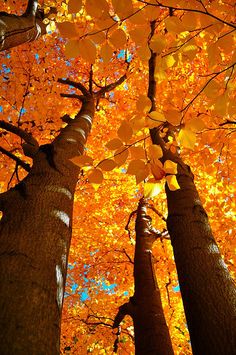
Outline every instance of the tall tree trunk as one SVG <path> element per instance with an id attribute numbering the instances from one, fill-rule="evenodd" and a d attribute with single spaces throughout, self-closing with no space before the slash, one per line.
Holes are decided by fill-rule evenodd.
<path id="1" fill-rule="evenodd" d="M 135 344 L 135 351 L 136 355 L 144 355 L 148 354 L 159 355 L 174 355 L 169 332 L 164 315 L 161 301 L 160 292 L 157 282 L 153 264 L 152 248 L 158 234 L 152 229 L 151 218 L 147 215 L 146 210 L 145 201 L 142 199 L 139 204 L 137 212 L 136 227 L 135 225 L 136 235 L 136 239 L 134 263 L 134 271 L 135 293 L 128 303 L 120 307 L 119 311 L 113 326 L 118 326 L 125 314 L 130 314 L 134 322 Z"/>
<path id="2" fill-rule="evenodd" d="M 236 290 L 235 285 L 223 260 L 211 230 L 206 212 L 203 207 L 193 181 L 193 176 L 189 167 L 180 160 L 177 178 L 181 189 L 173 192 L 166 188 L 168 207 L 168 214 L 167 225 L 173 247 L 180 287 L 184 305 L 186 317 L 192 345 L 193 354 L 200 355 L 229 355 L 236 354 Z"/>
<path id="3" fill-rule="evenodd" d="M 88 100 L 83 102 L 82 107 L 76 118 L 69 123 L 52 143 L 40 147 L 33 160 L 33 167 L 25 179 L 14 188 L 0 196 L 0 205 L 3 215 L 0 226 L 0 353 L 5 355 L 32 354 L 44 354 L 53 355 L 59 354 L 60 324 L 66 275 L 68 254 L 70 245 L 73 202 L 73 198 L 79 170 L 70 160 L 73 156 L 77 156 L 83 153 L 85 143 L 90 130 L 94 113 L 94 100 L 91 96 Z"/>
<path id="4" fill-rule="evenodd" d="M 28 42 L 33 41 L 37 39 L 42 35 L 46 34 L 46 26 L 43 22 L 43 14 L 37 9 L 38 1 L 34 0 L 29 0 L 28 6 L 26 12 L 22 16 L 18 16 L 1 12 L 0 13 L 0 51 L 2 51 L 19 45 Z"/>
<path id="5" fill-rule="evenodd" d="M 174 154 L 166 148 L 164 140 L 160 137 L 158 128 L 150 129 L 152 143 L 162 146 L 163 154 L 162 161 L 171 160 L 178 164 L 178 173 L 177 177 L 180 189 L 172 192 L 166 185 L 168 209 L 167 227 L 170 235 L 173 248 L 183 302 L 194 355 L 229 355 L 236 354 L 236 290 L 235 285 L 223 260 L 211 230 L 208 219 L 195 186 L 190 168 L 184 163 L 178 153 Z M 148 95 L 152 102 L 152 110 L 155 110 L 156 84 L 154 75 L 156 62 L 156 54 L 151 51 L 151 57 L 149 61 L 149 82 Z M 155 20 L 151 24 L 151 36 L 155 33 Z"/>

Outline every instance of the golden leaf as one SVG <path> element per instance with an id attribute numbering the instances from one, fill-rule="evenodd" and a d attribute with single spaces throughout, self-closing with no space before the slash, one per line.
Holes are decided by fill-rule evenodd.
<path id="1" fill-rule="evenodd" d="M 184 128 L 180 130 L 178 137 L 178 139 L 181 145 L 186 148 L 193 149 L 196 142 L 196 134 L 192 131 L 188 129 Z"/>
<path id="2" fill-rule="evenodd" d="M 136 103 L 136 107 L 138 111 L 145 113 L 149 112 L 150 108 L 151 110 L 152 104 L 152 103 L 150 99 L 145 95 L 140 95 Z"/>
<path id="3" fill-rule="evenodd" d="M 167 183 L 168 187 L 171 191 L 174 191 L 180 189 L 180 187 L 178 183 L 177 179 L 175 175 L 167 175 L 166 178 Z"/>
<path id="4" fill-rule="evenodd" d="M 163 156 L 163 152 L 161 147 L 159 145 L 153 144 L 148 147 L 148 155 L 150 159 L 158 159 L 162 157 Z"/>
<path id="5" fill-rule="evenodd" d="M 124 121 L 121 124 L 121 125 L 117 131 L 117 134 L 119 138 L 123 141 L 127 143 L 131 138 L 133 133 L 132 127 L 131 126 L 128 122 Z"/>
<path id="6" fill-rule="evenodd" d="M 129 155 L 129 150 L 122 146 L 118 149 L 116 151 L 114 155 L 114 159 L 117 165 L 118 166 L 119 166 L 123 165 L 126 161 Z"/>
<path id="7" fill-rule="evenodd" d="M 114 169 L 117 165 L 115 161 L 111 159 L 106 159 L 104 160 L 98 164 L 98 167 L 103 170 L 106 171 L 110 171 Z"/>
<path id="8" fill-rule="evenodd" d="M 139 146 L 140 147 L 130 147 L 129 150 L 131 154 L 131 159 L 145 159 L 146 157 L 145 153 L 145 149 L 144 148 Z"/>
<path id="9" fill-rule="evenodd" d="M 159 183 L 149 182 L 149 181 L 144 183 L 144 197 L 147 198 L 151 198 L 156 196 L 160 193 L 161 189 L 161 185 Z"/>
<path id="10" fill-rule="evenodd" d="M 96 168 L 89 170 L 87 174 L 88 174 L 88 179 L 90 183 L 97 184 L 101 184 L 103 180 L 103 174 L 101 170 L 97 168 Z"/>
<path id="11" fill-rule="evenodd" d="M 81 156 L 77 156 L 70 159 L 71 162 L 80 167 L 87 166 L 92 166 L 93 164 L 93 159 L 91 157 L 84 155 L 79 155 Z"/>
<path id="12" fill-rule="evenodd" d="M 170 160 L 166 160 L 164 163 L 164 169 L 166 174 L 177 174 L 177 163 L 174 162 Z"/>
<path id="13" fill-rule="evenodd" d="M 103 60 L 104 64 L 110 63 L 109 62 L 111 59 L 113 55 L 113 50 L 110 45 L 106 42 L 101 48 L 100 54 Z"/>
<path id="14" fill-rule="evenodd" d="M 115 150 L 123 146 L 123 145 L 122 141 L 118 138 L 115 138 L 111 140 L 106 144 L 106 147 L 110 150 Z"/>
<path id="15" fill-rule="evenodd" d="M 165 117 L 167 121 L 173 125 L 178 126 L 180 124 L 181 118 L 181 113 L 179 111 L 175 110 L 168 110 L 164 112 Z"/>
<path id="16" fill-rule="evenodd" d="M 82 0 L 70 0 L 68 4 L 68 13 L 76 13 L 80 11 L 82 6 Z"/>
<path id="17" fill-rule="evenodd" d="M 114 47 L 116 48 L 120 48 L 124 46 L 125 46 L 127 41 L 125 32 L 121 29 L 120 28 L 113 32 L 109 38 L 109 40 Z"/>

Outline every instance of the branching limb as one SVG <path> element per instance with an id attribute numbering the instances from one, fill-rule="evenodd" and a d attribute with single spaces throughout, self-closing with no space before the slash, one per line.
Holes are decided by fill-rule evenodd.
<path id="1" fill-rule="evenodd" d="M 95 97 L 98 98 L 104 95 L 105 93 L 110 91 L 114 89 L 118 86 L 123 82 L 126 80 L 127 76 L 126 72 L 122 77 L 117 80 L 117 81 L 107 85 L 95 93 L 94 94 Z"/>
<path id="2" fill-rule="evenodd" d="M 12 153 L 0 146 L 0 152 L 1 152 L 15 161 L 18 165 L 19 166 L 20 166 L 26 170 L 28 172 L 29 172 L 31 168 L 29 164 L 23 161 L 18 157 L 16 156 Z"/>
<path id="3" fill-rule="evenodd" d="M 113 325 L 113 328 L 118 328 L 126 315 L 128 315 L 132 316 L 132 315 L 134 311 L 134 306 L 130 301 L 126 303 L 119 307 L 118 313 L 116 314 Z"/>
<path id="4" fill-rule="evenodd" d="M 137 214 L 137 210 L 136 210 L 132 212 L 131 213 L 129 217 L 128 221 L 125 227 L 125 230 L 128 231 L 129 238 L 131 239 L 131 236 L 129 226 L 130 223 L 132 218 L 133 218 L 133 216 Z"/>
<path id="5" fill-rule="evenodd" d="M 70 98 L 74 98 L 79 100 L 83 102 L 84 101 L 86 97 L 82 95 L 72 94 L 61 93 L 60 95 L 61 97 Z"/>
<path id="6" fill-rule="evenodd" d="M 236 121 L 228 120 L 228 119 L 224 122 L 219 124 L 219 126 L 223 126 L 229 124 L 235 124 L 236 126 Z"/>
<path id="7" fill-rule="evenodd" d="M 59 77 L 58 81 L 59 83 L 72 86 L 75 88 L 79 89 L 82 93 L 85 96 L 89 96 L 90 94 L 89 92 L 83 84 L 76 82 L 73 81 L 68 79 L 60 79 Z"/>
<path id="8" fill-rule="evenodd" d="M 36 0 L 29 0 L 28 3 L 27 8 L 24 14 L 24 16 L 30 16 L 30 15 L 34 17 L 36 16 L 36 14 L 38 6 L 38 1 Z"/>
<path id="9" fill-rule="evenodd" d="M 0 120 L 0 128 L 2 128 L 14 134 L 15 134 L 21 138 L 26 142 L 22 144 L 22 147 L 25 155 L 30 157 L 33 158 L 37 152 L 39 147 L 39 145 L 36 139 L 30 134 L 20 128 L 13 125 L 9 123 L 2 120 Z"/>

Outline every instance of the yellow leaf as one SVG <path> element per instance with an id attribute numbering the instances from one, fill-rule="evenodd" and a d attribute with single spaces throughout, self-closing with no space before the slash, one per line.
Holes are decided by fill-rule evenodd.
<path id="1" fill-rule="evenodd" d="M 147 178 L 149 174 L 149 170 L 147 165 L 144 166 L 146 167 L 142 170 L 139 170 L 135 176 L 136 180 L 136 184 L 138 184 Z"/>
<path id="2" fill-rule="evenodd" d="M 219 83 L 215 80 L 212 80 L 206 87 L 204 90 L 204 93 L 210 98 L 214 98 L 220 94 L 220 91 L 221 87 Z"/>
<path id="3" fill-rule="evenodd" d="M 165 63 L 167 67 L 168 68 L 172 67 L 175 63 L 176 61 L 174 57 L 172 56 L 174 55 L 169 55 L 165 57 Z"/>
<path id="4" fill-rule="evenodd" d="M 130 15 L 134 12 L 132 1 L 133 0 L 112 0 L 112 5 L 114 9 L 114 12 L 118 15 L 120 19 L 122 19 Z"/>
<path id="5" fill-rule="evenodd" d="M 103 180 L 103 174 L 101 170 L 97 168 L 95 168 L 88 171 L 88 179 L 90 183 L 97 184 L 101 184 Z"/>
<path id="6" fill-rule="evenodd" d="M 162 83 L 160 82 L 167 80 L 167 77 L 168 79 L 166 72 L 162 69 L 164 68 L 157 67 L 156 71 L 155 69 L 155 73 L 154 75 L 155 79 L 158 83 Z"/>
<path id="7" fill-rule="evenodd" d="M 70 0 L 68 6 L 68 13 L 76 13 L 80 11 L 82 6 L 82 0 Z"/>
<path id="8" fill-rule="evenodd" d="M 113 32 L 109 38 L 109 40 L 114 47 L 117 48 L 117 49 L 122 47 L 125 46 L 127 41 L 125 32 L 121 29 L 117 29 L 117 30 Z"/>
<path id="9" fill-rule="evenodd" d="M 95 62 L 96 58 L 96 47 L 94 43 L 91 40 L 87 39 L 83 39 L 79 41 L 79 55 L 85 60 L 92 64 Z"/>
<path id="10" fill-rule="evenodd" d="M 74 58 L 78 57 L 80 49 L 79 45 L 79 41 L 77 40 L 70 40 L 66 43 L 65 48 L 65 54 L 67 58 Z"/>
<path id="11" fill-rule="evenodd" d="M 148 154 L 150 159 L 158 159 L 162 157 L 163 156 L 163 152 L 161 147 L 159 145 L 153 144 L 148 147 Z"/>
<path id="12" fill-rule="evenodd" d="M 132 127 L 134 133 L 140 130 L 145 127 L 145 117 L 138 118 L 137 116 L 131 120 L 130 123 Z"/>
<path id="13" fill-rule="evenodd" d="M 87 0 L 85 6 L 86 12 L 91 16 L 100 19 L 104 19 L 109 16 L 109 6 L 106 0 Z"/>
<path id="14" fill-rule="evenodd" d="M 156 196 L 160 193 L 161 189 L 161 185 L 157 183 L 150 182 L 146 182 L 145 184 L 144 182 L 144 197 L 147 198 L 151 198 Z"/>
<path id="15" fill-rule="evenodd" d="M 110 171 L 114 169 L 117 165 L 114 160 L 110 159 L 106 159 L 104 160 L 98 164 L 99 168 L 105 171 Z"/>
<path id="16" fill-rule="evenodd" d="M 193 149 L 196 142 L 196 134 L 192 131 L 188 129 L 184 128 L 180 130 L 178 137 L 178 139 L 181 145 L 186 148 Z"/>
<path id="17" fill-rule="evenodd" d="M 145 159 L 146 157 L 144 148 L 140 147 L 130 147 L 129 150 L 131 154 L 131 159 Z"/>
<path id="18" fill-rule="evenodd" d="M 152 50 L 154 52 L 158 54 L 160 54 L 162 51 L 166 46 L 166 39 L 164 35 L 159 34 L 155 34 L 152 38 L 149 46 Z"/>
<path id="19" fill-rule="evenodd" d="M 127 174 L 136 175 L 138 174 L 140 170 L 145 170 L 146 166 L 145 162 L 139 159 L 134 160 L 130 161 L 127 171 Z"/>
<path id="20" fill-rule="evenodd" d="M 174 162 L 170 160 L 166 160 L 164 163 L 164 169 L 166 174 L 177 174 L 177 163 Z"/>
<path id="21" fill-rule="evenodd" d="M 118 137 L 123 141 L 127 143 L 131 138 L 133 133 L 132 127 L 131 126 L 128 122 L 124 121 L 123 121 L 117 132 Z"/>
<path id="22" fill-rule="evenodd" d="M 149 31 L 143 29 L 143 27 L 139 27 L 141 28 L 136 28 L 133 30 L 129 31 L 129 34 L 131 38 L 137 45 L 142 46 L 142 45 L 147 38 L 149 33 Z"/>
<path id="23" fill-rule="evenodd" d="M 148 114 L 149 121 L 150 119 L 152 123 L 153 128 L 154 127 L 156 127 L 164 123 L 165 121 L 166 123 L 166 119 L 164 115 L 163 114 L 163 113 L 157 111 L 153 111 Z"/>
<path id="24" fill-rule="evenodd" d="M 165 117 L 167 121 L 173 125 L 178 126 L 180 124 L 181 118 L 181 113 L 179 111 L 175 110 L 168 110 L 164 112 Z"/>
<path id="25" fill-rule="evenodd" d="M 122 141 L 118 138 L 115 138 L 111 140 L 106 144 L 106 147 L 110 150 L 115 150 L 123 146 L 123 145 Z"/>
<path id="26" fill-rule="evenodd" d="M 180 187 L 178 183 L 177 179 L 175 175 L 167 175 L 166 178 L 167 183 L 168 187 L 171 191 L 174 191 L 180 189 Z"/>
<path id="27" fill-rule="evenodd" d="M 137 53 L 141 60 L 145 62 L 149 60 L 151 56 L 151 52 L 148 46 L 146 45 L 144 45 L 140 47 L 137 51 Z"/>
<path id="28" fill-rule="evenodd" d="M 161 180 L 165 175 L 165 171 L 164 171 L 162 163 L 157 159 L 152 159 L 150 163 L 150 165 L 151 171 L 153 175 L 156 180 Z"/>
<path id="29" fill-rule="evenodd" d="M 58 28 L 60 33 L 62 37 L 69 38 L 73 38 L 78 37 L 78 34 L 76 26 L 74 23 L 68 22 L 64 21 L 66 22 L 61 23 L 57 23 L 57 28 Z"/>
<path id="30" fill-rule="evenodd" d="M 178 17 L 174 16 L 173 16 L 166 18 L 165 21 L 164 20 L 167 31 L 170 32 L 179 33 L 183 31 L 184 29 L 183 25 L 181 21 Z"/>
<path id="31" fill-rule="evenodd" d="M 92 166 L 93 164 L 93 159 L 91 157 L 84 155 L 80 155 L 82 156 L 77 156 L 70 159 L 71 162 L 80 167 L 87 166 Z"/>
<path id="32" fill-rule="evenodd" d="M 200 116 L 198 116 L 191 119 L 191 120 L 186 123 L 185 128 L 188 129 L 192 130 L 194 132 L 200 132 L 206 128 L 206 126 L 202 119 L 201 120 Z"/>
<path id="33" fill-rule="evenodd" d="M 151 109 L 152 105 L 152 103 L 150 99 L 145 95 L 140 95 L 137 102 L 136 103 L 137 110 L 144 113 L 150 112 L 148 111 Z"/>
<path id="34" fill-rule="evenodd" d="M 123 146 L 116 150 L 116 151 L 114 155 L 114 159 L 117 165 L 118 166 L 119 166 L 123 165 L 126 161 L 128 157 L 129 153 L 129 150 L 123 147 Z"/>
<path id="35" fill-rule="evenodd" d="M 100 54 L 103 60 L 104 64 L 110 63 L 109 62 L 111 59 L 113 55 L 113 50 L 109 44 L 107 43 L 105 43 L 101 48 Z"/>

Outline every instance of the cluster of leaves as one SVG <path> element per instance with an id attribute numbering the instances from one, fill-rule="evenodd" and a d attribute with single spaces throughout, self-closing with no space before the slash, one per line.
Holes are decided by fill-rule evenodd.
<path id="1" fill-rule="evenodd" d="M 166 180 L 170 188 L 178 188 L 176 180 L 176 165 L 169 161 L 161 164 L 162 152 L 161 147 L 152 145 L 149 136 L 149 128 L 160 127 L 169 149 L 174 151 L 180 148 L 183 159 L 191 165 L 200 194 L 209 215 L 216 238 L 226 262 L 234 276 L 235 270 L 235 256 L 232 251 L 235 247 L 235 195 L 236 181 L 235 174 L 236 154 L 235 117 L 236 113 L 235 96 L 235 10 L 233 1 L 165 1 L 161 6 L 159 1 L 94 1 L 44 1 L 45 13 L 53 6 L 58 12 L 48 16 L 48 35 L 35 42 L 15 48 L 9 53 L 2 53 L 0 58 L 1 80 L 1 114 L 3 118 L 33 133 L 41 144 L 50 142 L 61 129 L 61 116 L 68 113 L 72 118 L 79 109 L 79 102 L 60 98 L 61 86 L 56 82 L 59 77 L 69 77 L 88 86 L 88 74 L 93 64 L 93 86 L 99 88 L 121 76 L 130 62 L 126 83 L 104 97 L 97 104 L 95 123 L 88 143 L 85 157 L 75 158 L 74 163 L 83 167 L 75 198 L 73 229 L 62 329 L 62 353 L 69 354 L 90 352 L 111 354 L 116 336 L 111 327 L 118 306 L 133 294 L 133 237 L 129 238 L 124 229 L 129 213 L 136 209 L 137 202 L 143 193 L 142 181 L 146 180 L 144 191 L 146 196 L 158 195 L 155 199 L 155 207 L 165 216 L 167 212 L 162 181 Z M 161 291 L 166 318 L 172 336 L 175 354 L 191 354 L 171 246 L 169 240 L 157 241 L 155 249 L 157 278 Z M 150 47 L 156 54 L 157 68 L 155 74 L 157 84 L 156 109 L 150 113 L 151 105 L 146 95 L 148 79 L 147 61 L 150 57 Z M 133 353 L 133 332 L 131 320 L 124 320 L 119 346 L 121 354 Z M 9 158 L 2 156 L 0 161 L 1 171 L 1 186 L 4 191 L 16 167 Z M 1 132 L 2 146 L 22 157 L 21 141 L 12 135 Z M 4 11 L 21 14 L 25 2 L 9 0 L 2 5 Z M 150 20 L 159 19 L 154 36 L 150 39 Z M 162 221 L 153 215 L 154 225 L 161 230 L 164 226 Z M 175 138 L 166 134 L 166 121 L 171 125 Z M 19 179 L 26 173 L 19 170 Z M 14 174 L 12 185 L 17 181 Z"/>

